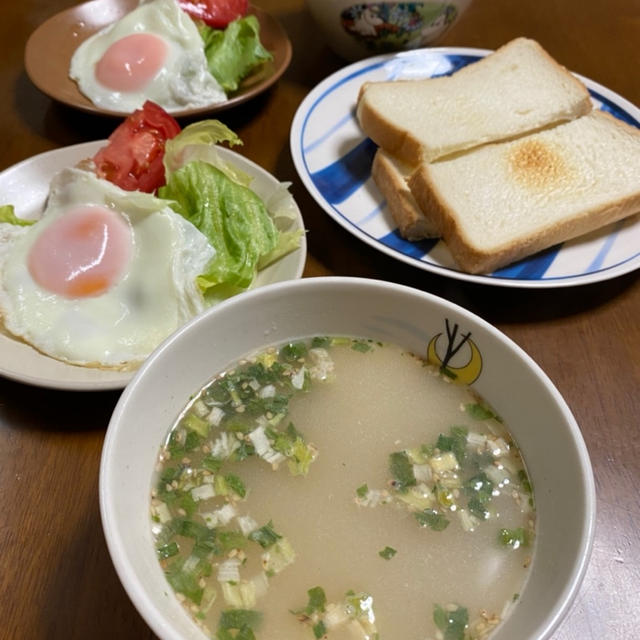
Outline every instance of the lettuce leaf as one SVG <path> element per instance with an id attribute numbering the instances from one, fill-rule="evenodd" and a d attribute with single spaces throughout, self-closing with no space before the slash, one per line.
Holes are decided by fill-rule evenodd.
<path id="1" fill-rule="evenodd" d="M 0 222 L 13 224 L 20 226 L 28 226 L 33 224 L 37 221 L 33 220 L 29 220 L 20 218 L 15 215 L 14 205 L 0 205 Z"/>
<path id="2" fill-rule="evenodd" d="M 169 200 L 172 208 L 191 222 L 206 236 L 216 252 L 205 273 L 197 281 L 207 297 L 224 298 L 250 286 L 256 275 L 261 258 L 272 255 L 279 244 L 279 233 L 263 202 L 252 190 L 228 178 L 220 169 L 206 162 L 196 161 L 187 164 L 168 176 L 167 184 L 159 190 L 159 196 Z"/>
<path id="3" fill-rule="evenodd" d="M 227 298 L 248 288 L 259 271 L 299 247 L 303 229 L 289 230 L 297 218 L 297 209 L 286 183 L 280 183 L 265 203 L 250 187 L 253 177 L 226 160 L 220 152 L 220 142 L 233 146 L 243 143 L 235 133 L 218 120 L 206 120 L 191 124 L 166 143 L 164 159 L 166 183 L 158 192 L 158 197 L 170 200 L 170 207 L 194 224 L 206 237 L 217 252 L 207 271 L 197 280 L 209 304 Z"/>
<path id="4" fill-rule="evenodd" d="M 182 166 L 194 160 L 203 160 L 217 167 L 235 181 L 248 186 L 250 179 L 247 175 L 222 160 L 216 145 L 225 142 L 230 146 L 243 145 L 242 140 L 230 129 L 220 121 L 209 119 L 190 124 L 172 139 L 167 140 L 163 159 L 166 177 Z"/>
<path id="5" fill-rule="evenodd" d="M 204 48 L 209 70 L 225 91 L 229 92 L 237 90 L 241 80 L 249 74 L 252 70 L 266 61 L 272 60 L 273 56 L 260 42 L 259 31 L 259 23 L 255 15 L 248 15 L 231 22 L 224 30 L 215 30 L 203 23 L 198 24 L 199 31 L 204 43 Z"/>

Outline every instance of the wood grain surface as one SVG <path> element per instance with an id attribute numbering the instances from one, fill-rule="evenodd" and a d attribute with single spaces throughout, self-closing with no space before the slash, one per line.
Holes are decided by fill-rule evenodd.
<path id="1" fill-rule="evenodd" d="M 308 230 L 309 253 L 305 277 L 331 274 L 381 278 L 427 290 L 464 306 L 500 328 L 540 364 L 564 396 L 582 429 L 593 463 L 598 497 L 597 533 L 591 562 L 577 600 L 552 640 L 640 639 L 640 282 L 636 273 L 593 285 L 553 290 L 520 290 L 465 283 L 422 272 L 375 251 L 343 230 L 314 203 L 297 177 L 289 151 L 289 127 L 299 103 L 316 83 L 346 63 L 329 51 L 301 0 L 261 0 L 254 3 L 280 20 L 293 44 L 293 61 L 279 82 L 270 90 L 220 117 L 245 140 L 240 152 L 283 180 L 290 181 Z M 118 392 L 85 393 L 44 390 L 0 378 L 0 640 L 148 639 L 154 637 L 127 598 L 111 564 L 100 524 L 97 488 L 101 447 Z M 442 45 L 495 48 L 518 35 L 535 38 L 562 64 L 640 105 L 640 0 L 475 0 L 464 16 L 444 37 Z M 56 104 L 32 85 L 24 70 L 24 47 L 29 36 L 44 20 L 74 4 L 68 0 L 4 2 L 0 8 L 0 40 L 3 52 L 0 67 L 0 170 L 45 150 L 108 136 L 114 121 Z"/>

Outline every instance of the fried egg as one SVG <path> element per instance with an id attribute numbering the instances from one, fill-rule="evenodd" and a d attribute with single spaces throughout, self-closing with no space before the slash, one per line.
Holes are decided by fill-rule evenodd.
<path id="1" fill-rule="evenodd" d="M 154 0 L 142 4 L 119 20 L 96 33 L 79 45 L 71 59 L 69 75 L 77 83 L 79 90 L 97 106 L 114 111 L 130 112 L 141 107 L 146 99 L 152 100 L 170 112 L 182 109 L 199 107 L 227 100 L 225 92 L 208 70 L 203 43 L 195 23 L 179 6 L 175 0 Z"/>
<path id="2" fill-rule="evenodd" d="M 206 238 L 195 226 L 168 207 L 165 201 L 146 193 L 125 191 L 86 170 L 62 169 L 53 179 L 46 208 L 40 220 L 28 228 L 0 222 L 0 312 L 6 329 L 46 354 L 69 363 L 112 368 L 129 368 L 141 362 L 166 337 L 206 306 L 196 281 L 216 252 Z"/>

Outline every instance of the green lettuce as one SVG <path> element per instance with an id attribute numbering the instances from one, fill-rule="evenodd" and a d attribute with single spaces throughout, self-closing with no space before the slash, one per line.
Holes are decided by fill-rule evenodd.
<path id="1" fill-rule="evenodd" d="M 35 220 L 29 220 L 18 218 L 15 214 L 14 205 L 0 205 L 0 223 L 8 223 L 21 226 L 28 226 L 34 224 Z"/>
<path id="2" fill-rule="evenodd" d="M 166 177 L 182 166 L 194 160 L 201 160 L 212 164 L 225 173 L 231 179 L 248 187 L 251 180 L 247 175 L 223 160 L 218 152 L 217 144 L 226 143 L 230 146 L 242 145 L 242 141 L 234 132 L 221 122 L 217 120 L 204 120 L 189 125 L 173 138 L 166 141 L 163 160 Z"/>
<path id="3" fill-rule="evenodd" d="M 205 54 L 210 72 L 226 92 L 231 92 L 237 89 L 242 79 L 249 75 L 253 69 L 267 61 L 272 60 L 272 54 L 261 44 L 259 34 L 259 23 L 255 15 L 248 15 L 231 22 L 224 30 L 215 30 L 203 23 L 198 24 L 199 31 L 203 41 Z"/>
<path id="4" fill-rule="evenodd" d="M 220 301 L 250 287 L 258 271 L 299 247 L 303 230 L 288 230 L 297 217 L 296 205 L 285 183 L 278 185 L 265 203 L 250 187 L 253 178 L 225 159 L 219 144 L 224 143 L 234 146 L 243 143 L 236 134 L 218 120 L 206 120 L 188 125 L 175 137 L 166 142 L 164 160 L 166 184 L 158 190 L 158 197 L 169 200 L 169 205 L 198 228 L 208 239 L 216 252 L 206 271 L 197 280 L 209 303 Z"/>
<path id="5" fill-rule="evenodd" d="M 171 201 L 170 206 L 193 224 L 206 236 L 216 252 L 206 271 L 198 279 L 198 283 L 210 302 L 226 298 L 249 287 L 252 283 L 259 269 L 298 246 L 300 232 L 279 232 L 264 203 L 251 189 L 230 179 L 226 174 L 214 165 L 200 161 L 192 161 L 169 174 L 166 185 L 159 190 L 158 195 Z"/>

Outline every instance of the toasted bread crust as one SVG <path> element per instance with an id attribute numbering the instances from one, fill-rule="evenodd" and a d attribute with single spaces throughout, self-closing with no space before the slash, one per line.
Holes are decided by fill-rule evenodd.
<path id="1" fill-rule="evenodd" d="M 375 155 L 372 166 L 372 176 L 381 193 L 387 201 L 387 204 L 400 233 L 406 239 L 411 241 L 440 236 L 434 223 L 424 215 L 408 187 L 406 180 L 392 160 L 384 151 L 378 150 Z"/>

